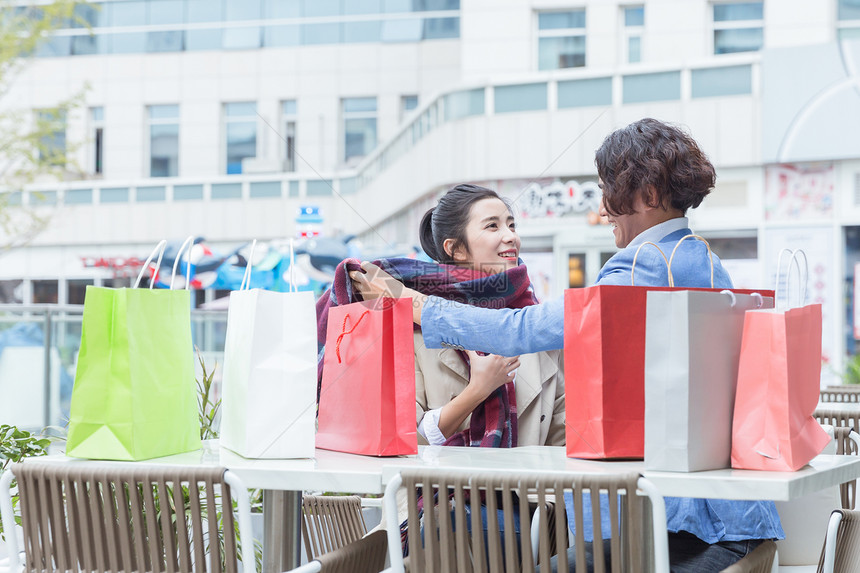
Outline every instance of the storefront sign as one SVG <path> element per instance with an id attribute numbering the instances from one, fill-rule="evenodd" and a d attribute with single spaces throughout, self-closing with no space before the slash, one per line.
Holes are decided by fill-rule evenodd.
<path id="1" fill-rule="evenodd" d="M 559 217 L 574 213 L 597 213 L 600 207 L 601 191 L 596 182 L 588 181 L 582 183 L 572 180 L 565 183 L 557 181 L 545 186 L 535 182 L 529 184 L 523 192 L 521 197 L 517 202 L 524 217 Z"/>
<path id="2" fill-rule="evenodd" d="M 144 264 L 145 260 L 137 257 L 104 257 L 80 256 L 83 268 L 107 268 L 115 270 L 132 269 L 140 268 Z"/>

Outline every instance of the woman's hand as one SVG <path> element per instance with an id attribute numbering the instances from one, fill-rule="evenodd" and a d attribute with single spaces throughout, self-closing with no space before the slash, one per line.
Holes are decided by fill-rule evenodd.
<path id="1" fill-rule="evenodd" d="M 470 365 L 471 375 L 469 386 L 476 394 L 479 403 L 486 399 L 494 390 L 512 380 L 516 370 L 520 364 L 519 357 L 505 357 L 497 355 L 483 355 L 473 351 L 467 351 L 470 358 Z"/>
<path id="2" fill-rule="evenodd" d="M 450 437 L 479 404 L 485 400 L 495 390 L 513 379 L 513 375 L 520 364 L 519 357 L 506 357 L 495 355 L 484 355 L 471 351 L 467 351 L 470 358 L 470 365 L 471 374 L 469 383 L 464 390 L 441 409 L 438 425 L 439 429 L 446 438 Z"/>
<path id="3" fill-rule="evenodd" d="M 372 263 L 366 261 L 361 263 L 361 271 L 351 271 L 349 275 L 355 290 L 362 295 L 363 300 L 371 300 L 382 297 L 395 298 L 411 298 L 413 303 L 413 319 L 416 324 L 421 324 L 421 313 L 426 296 L 412 289 L 405 287 L 402 283 L 380 268 Z"/>

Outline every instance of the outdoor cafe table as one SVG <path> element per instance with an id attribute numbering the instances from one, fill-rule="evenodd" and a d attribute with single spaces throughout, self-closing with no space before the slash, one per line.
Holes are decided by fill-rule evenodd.
<path id="1" fill-rule="evenodd" d="M 264 571 L 286 571 L 300 563 L 301 500 L 302 490 L 381 494 L 389 480 L 401 470 L 409 468 L 434 468 L 452 470 L 509 472 L 531 470 L 551 473 L 574 472 L 617 473 L 637 471 L 652 482 L 664 496 L 695 497 L 725 499 L 786 501 L 860 477 L 860 456 L 819 455 L 808 466 L 796 472 L 769 472 L 727 469 L 688 473 L 646 471 L 642 461 L 597 461 L 566 458 L 564 447 L 528 446 L 511 449 L 421 446 L 417 456 L 382 458 L 348 454 L 317 449 L 315 459 L 282 460 L 247 459 L 218 446 L 217 441 L 207 441 L 202 450 L 139 462 L 149 464 L 222 466 L 237 474 L 247 487 L 264 489 Z M 44 459 L 65 463 L 88 463 L 92 462 L 54 455 Z"/>

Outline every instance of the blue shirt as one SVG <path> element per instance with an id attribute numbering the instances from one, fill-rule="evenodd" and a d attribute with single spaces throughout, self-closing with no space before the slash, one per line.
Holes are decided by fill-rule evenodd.
<path id="1" fill-rule="evenodd" d="M 422 311 L 422 332 L 427 348 L 456 347 L 509 356 L 563 348 L 564 306 L 563 297 L 521 309 L 486 309 L 452 302 L 436 297 L 429 297 Z M 638 286 L 669 286 L 667 259 L 675 252 L 671 267 L 675 286 L 731 288 L 733 283 L 717 257 L 713 255 L 713 283 L 710 265 L 702 262 L 708 260 L 707 246 L 692 238 L 680 242 L 681 238 L 692 233 L 683 217 L 654 226 L 637 236 L 628 246 L 614 255 L 600 271 L 596 284 L 631 284 L 631 278 Z M 668 530 L 672 532 L 686 531 L 709 543 L 750 539 L 784 539 L 775 505 L 768 501 L 741 501 L 666 497 Z M 666 258 L 652 246 L 646 245 L 636 254 L 638 247 L 648 241 L 656 243 Z M 601 496 L 601 510 L 608 512 L 608 500 Z M 608 524 L 604 519 L 603 528 L 608 537 Z M 584 535 L 590 540 L 590 525 Z"/>

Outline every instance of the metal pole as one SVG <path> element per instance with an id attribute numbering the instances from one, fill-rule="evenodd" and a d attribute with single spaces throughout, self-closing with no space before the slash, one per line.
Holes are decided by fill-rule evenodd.
<path id="1" fill-rule="evenodd" d="M 263 573 L 272 573 L 290 570 L 300 566 L 301 556 L 301 521 L 302 491 L 263 490 L 263 521 L 264 525 L 263 540 Z"/>
<path id="2" fill-rule="evenodd" d="M 45 330 L 44 341 L 44 347 L 45 351 L 44 356 L 44 422 L 43 427 L 51 426 L 51 398 L 52 394 L 51 381 L 51 358 L 52 336 L 52 322 L 51 318 L 52 314 L 50 309 L 45 310 L 45 317 L 44 326 Z"/>

